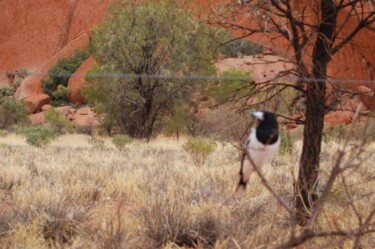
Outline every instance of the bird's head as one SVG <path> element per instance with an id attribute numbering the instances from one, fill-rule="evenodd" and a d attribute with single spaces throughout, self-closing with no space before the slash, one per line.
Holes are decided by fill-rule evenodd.
<path id="1" fill-rule="evenodd" d="M 274 128 L 278 128 L 278 125 L 277 121 L 276 116 L 274 113 L 266 111 L 257 111 L 250 114 L 258 121 L 258 126 L 268 126 Z"/>

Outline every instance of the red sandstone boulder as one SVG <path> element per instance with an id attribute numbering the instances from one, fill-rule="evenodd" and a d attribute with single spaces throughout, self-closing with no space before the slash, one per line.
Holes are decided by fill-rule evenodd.
<path id="1" fill-rule="evenodd" d="M 67 117 L 71 114 L 74 114 L 76 111 L 77 110 L 70 106 L 59 106 L 61 107 L 56 107 L 55 110 L 62 115 L 66 117 Z"/>
<path id="2" fill-rule="evenodd" d="M 83 49 L 86 45 L 87 41 L 89 40 L 89 36 L 85 33 L 78 37 L 73 41 L 65 46 L 57 53 L 51 57 L 36 71 L 31 75 L 24 80 L 22 82 L 20 86 L 15 93 L 15 97 L 19 99 L 23 99 L 27 97 L 37 95 L 43 93 L 42 84 L 41 82 L 44 77 L 46 77 L 49 68 L 56 64 L 59 59 L 63 57 L 71 57 L 76 49 Z"/>
<path id="3" fill-rule="evenodd" d="M 374 109 L 375 107 L 375 97 L 374 90 L 366 86 L 359 86 L 358 89 L 359 94 L 360 92 L 360 97 L 363 101 L 367 108 L 372 109 Z"/>
<path id="4" fill-rule="evenodd" d="M 72 123 L 73 123 L 75 127 L 90 127 L 97 126 L 100 124 L 97 115 L 93 112 L 91 108 L 87 107 L 88 108 L 82 108 L 77 110 L 73 116 L 72 119 Z"/>
<path id="5" fill-rule="evenodd" d="M 45 105 L 43 105 L 41 109 L 43 111 L 45 111 L 53 107 L 51 106 L 53 105 L 47 104 Z"/>
<path id="6" fill-rule="evenodd" d="M 30 124 L 31 123 L 33 125 L 40 125 L 44 123 L 45 121 L 45 116 L 43 112 L 40 112 L 35 114 L 29 115 Z"/>
<path id="7" fill-rule="evenodd" d="M 350 111 L 334 111 L 327 114 L 324 119 L 324 123 L 330 125 L 330 126 L 334 126 L 340 124 L 350 124 L 352 121 L 354 116 L 354 112 Z"/>
<path id="8" fill-rule="evenodd" d="M 365 86 L 359 86 L 358 89 L 359 92 L 365 96 L 372 97 L 374 96 L 374 91 L 371 89 Z"/>
<path id="9" fill-rule="evenodd" d="M 24 99 L 23 100 L 26 104 L 27 109 L 29 112 L 30 113 L 34 113 L 40 111 L 42 107 L 43 106 L 50 103 L 50 97 L 46 94 L 37 94 L 39 95 L 35 95 L 27 97 Z"/>
<path id="10" fill-rule="evenodd" d="M 72 76 L 69 80 L 68 84 L 68 88 L 70 91 L 68 98 L 70 102 L 82 104 L 86 103 L 86 101 L 82 95 L 80 91 L 85 86 L 86 82 L 84 76 L 87 71 L 96 63 L 94 59 L 90 57 L 82 64 Z"/>

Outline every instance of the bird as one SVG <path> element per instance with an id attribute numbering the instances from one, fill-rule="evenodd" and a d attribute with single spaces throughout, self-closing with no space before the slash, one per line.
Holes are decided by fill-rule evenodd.
<path id="1" fill-rule="evenodd" d="M 257 126 L 252 128 L 244 144 L 244 153 L 243 153 L 240 171 L 240 178 L 234 195 L 235 199 L 240 199 L 244 195 L 246 188 L 248 182 L 251 174 L 255 170 L 253 163 L 255 164 L 258 169 L 265 165 L 278 150 L 280 143 L 281 139 L 279 133 L 278 123 L 275 114 L 271 112 L 265 111 L 257 111 L 250 114 L 258 121 Z M 250 160 L 248 156 L 250 156 Z"/>

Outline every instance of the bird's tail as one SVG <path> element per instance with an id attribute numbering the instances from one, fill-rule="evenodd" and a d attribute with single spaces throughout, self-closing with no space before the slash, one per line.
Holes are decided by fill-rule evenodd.
<path id="1" fill-rule="evenodd" d="M 240 175 L 240 179 L 237 186 L 236 190 L 234 194 L 234 198 L 236 199 L 240 199 L 245 193 L 247 183 L 252 172 L 252 166 L 250 160 L 248 159 L 246 154 L 244 152 L 242 159 L 241 166 L 239 174 Z"/>

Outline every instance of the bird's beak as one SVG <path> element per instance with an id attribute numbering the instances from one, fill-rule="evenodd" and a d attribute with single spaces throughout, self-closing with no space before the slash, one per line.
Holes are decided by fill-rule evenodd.
<path id="1" fill-rule="evenodd" d="M 251 115 L 257 119 L 262 121 L 263 119 L 264 121 L 264 113 L 259 111 L 257 112 L 253 112 Z"/>

